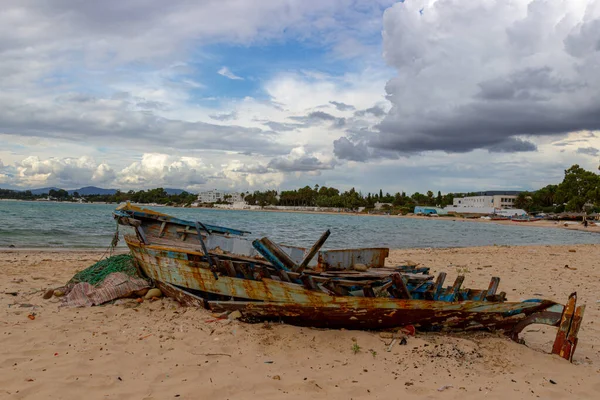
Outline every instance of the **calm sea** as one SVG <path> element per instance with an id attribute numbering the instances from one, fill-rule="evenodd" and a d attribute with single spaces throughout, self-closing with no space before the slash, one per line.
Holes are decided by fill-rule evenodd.
<path id="1" fill-rule="evenodd" d="M 268 236 L 275 241 L 300 246 L 310 246 L 327 228 L 333 232 L 324 247 L 331 248 L 383 246 L 393 248 L 441 247 L 459 247 L 491 245 L 561 244 L 600 243 L 600 235 L 574 231 L 517 225 L 513 226 L 441 219 L 409 219 L 389 217 L 290 213 L 276 212 L 236 211 L 158 207 L 159 211 L 182 218 L 251 231 L 251 237 Z M 33 202 L 0 201 L 0 248 L 5 248 L 12 244 L 21 248 L 50 247 L 104 248 L 109 245 L 116 226 L 111 214 L 116 205 Z"/>

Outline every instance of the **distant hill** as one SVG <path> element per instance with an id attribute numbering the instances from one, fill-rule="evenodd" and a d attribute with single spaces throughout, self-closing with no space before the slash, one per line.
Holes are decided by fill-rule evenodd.
<path id="1" fill-rule="evenodd" d="M 75 192 L 82 196 L 91 195 L 112 195 L 116 193 L 116 189 L 107 189 L 91 186 L 87 186 L 79 189 L 68 190 L 68 193 L 71 195 Z"/>
<path id="2" fill-rule="evenodd" d="M 180 194 L 185 191 L 181 189 L 168 188 L 163 189 L 170 195 L 178 195 Z"/>
<path id="3" fill-rule="evenodd" d="M 48 194 L 50 190 L 58 190 L 61 188 L 53 187 L 48 187 L 46 188 L 32 189 L 31 192 L 33 195 L 37 195 Z"/>
<path id="4" fill-rule="evenodd" d="M 88 186 L 77 189 L 67 190 L 70 196 L 75 192 L 82 196 L 97 195 L 112 195 L 116 193 L 117 189 L 106 189 L 93 186 Z M 54 187 L 45 187 L 47 188 L 32 189 L 31 191 L 33 195 L 39 195 L 48 194 L 50 190 L 60 190 L 60 188 Z M 165 188 L 164 190 L 170 195 L 177 195 L 181 194 L 185 190 L 173 188 Z"/>

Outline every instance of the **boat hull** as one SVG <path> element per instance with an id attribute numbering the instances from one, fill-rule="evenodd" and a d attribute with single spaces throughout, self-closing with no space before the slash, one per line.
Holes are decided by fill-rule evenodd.
<path id="1" fill-rule="evenodd" d="M 209 302 L 211 309 L 229 311 L 242 308 L 249 317 L 279 319 L 292 324 L 319 327 L 355 329 L 384 329 L 410 325 L 425 331 L 484 329 L 510 331 L 516 324 L 541 311 L 548 312 L 548 325 L 558 325 L 563 309 L 562 305 L 547 300 L 513 303 L 508 302 L 466 301 L 451 302 L 422 300 L 406 300 L 384 297 L 337 296 L 314 290 L 309 290 L 300 285 L 271 279 L 254 280 L 225 276 L 215 277 L 207 263 L 188 260 L 190 256 L 201 255 L 152 245 L 145 245 L 131 238 L 127 242 L 137 263 L 147 276 L 157 281 L 211 295 L 223 296 L 237 301 L 225 301 Z"/>

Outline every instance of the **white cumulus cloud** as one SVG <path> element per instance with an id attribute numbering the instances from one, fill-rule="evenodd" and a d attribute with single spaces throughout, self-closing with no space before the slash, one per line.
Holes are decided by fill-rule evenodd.
<path id="1" fill-rule="evenodd" d="M 386 91 L 393 106 L 379 128 L 379 133 L 368 139 L 368 145 L 380 149 L 414 153 L 431 150 L 466 152 L 476 149 L 503 152 L 533 151 L 537 148 L 532 138 L 550 135 L 564 135 L 572 131 L 600 129 L 600 80 L 597 75 L 600 58 L 600 2 L 596 0 L 512 0 L 459 1 L 449 0 L 412 0 L 397 4 L 385 11 L 383 21 L 384 59 L 398 74 L 387 83 Z"/>

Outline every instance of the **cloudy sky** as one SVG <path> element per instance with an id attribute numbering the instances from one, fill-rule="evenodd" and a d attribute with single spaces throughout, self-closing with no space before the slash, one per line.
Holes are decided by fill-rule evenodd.
<path id="1" fill-rule="evenodd" d="M 95 186 L 128 189 L 174 187 L 197 191 L 213 188 L 229 190 L 284 189 L 315 184 L 372 191 L 461 191 L 503 189 L 533 189 L 562 180 L 563 170 L 576 163 L 590 170 L 597 170 L 600 154 L 600 0 L 407 0 L 403 3 L 389 0 L 129 0 L 82 1 L 70 0 L 4 0 L 0 20 L 0 188 L 18 188 Z"/>

